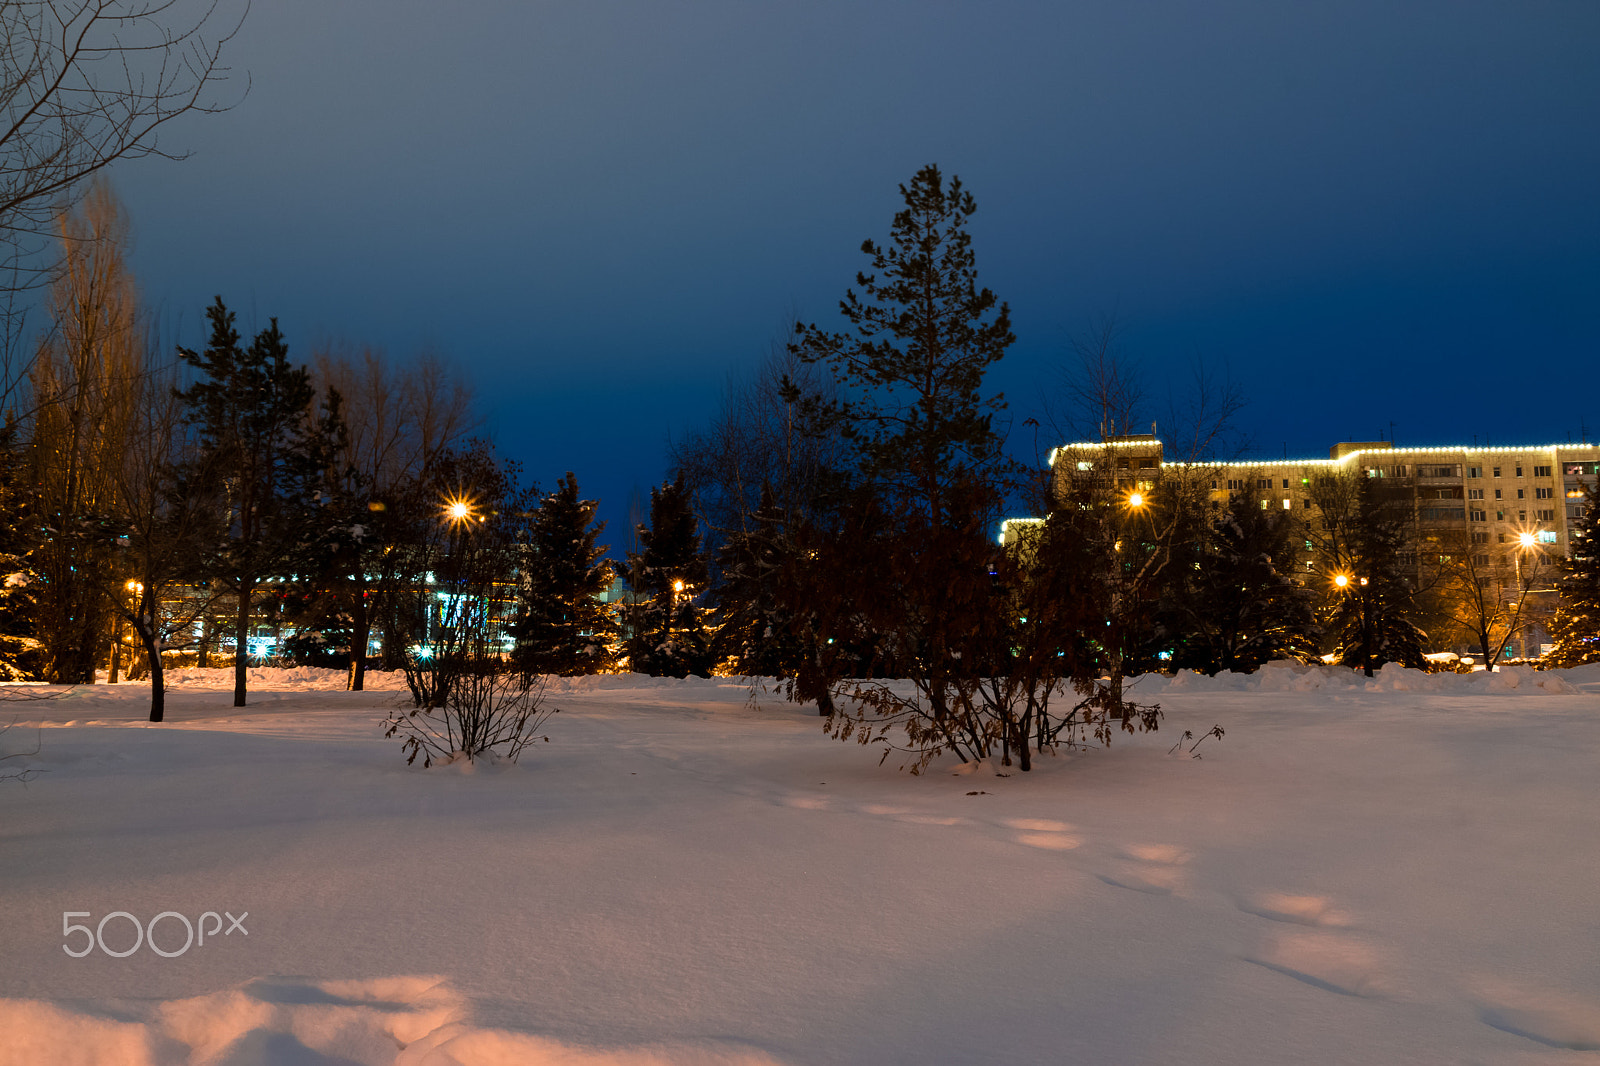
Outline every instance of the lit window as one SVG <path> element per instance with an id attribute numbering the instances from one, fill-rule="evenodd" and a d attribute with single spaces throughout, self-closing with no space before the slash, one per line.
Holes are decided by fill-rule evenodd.
<path id="1" fill-rule="evenodd" d="M 1293 505 L 1292 503 L 1292 499 L 1286 498 L 1282 501 L 1284 510 L 1291 510 Z"/>

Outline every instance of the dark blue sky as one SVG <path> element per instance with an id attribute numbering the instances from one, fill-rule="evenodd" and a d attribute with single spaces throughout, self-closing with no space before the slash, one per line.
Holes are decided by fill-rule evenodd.
<path id="1" fill-rule="evenodd" d="M 511 2 L 256 2 L 230 57 L 254 85 L 235 110 L 176 128 L 166 146 L 194 151 L 186 162 L 140 161 L 113 174 L 138 235 L 133 267 L 181 341 L 199 342 L 202 307 L 220 292 L 249 325 L 274 314 L 303 357 L 319 339 L 378 344 L 400 356 L 431 345 L 469 373 L 502 446 L 545 486 L 572 468 L 621 543 L 627 490 L 660 481 L 666 435 L 698 424 L 729 376 L 758 361 L 791 312 L 826 321 L 860 265 L 860 241 L 886 237 L 900 184 L 928 161 L 960 175 L 979 200 L 973 228 L 982 280 L 1011 305 L 1019 342 L 993 375 L 1019 423 L 1058 382 L 1070 335 L 1114 307 L 1154 392 L 1185 383 L 1195 357 L 1225 363 L 1250 400 L 1239 421 L 1264 452 L 1321 455 L 1334 440 L 1395 434 L 1401 444 L 1541 441 L 1600 434 L 1600 6 L 1589 0 L 1542 2 L 1095 2 Z"/>

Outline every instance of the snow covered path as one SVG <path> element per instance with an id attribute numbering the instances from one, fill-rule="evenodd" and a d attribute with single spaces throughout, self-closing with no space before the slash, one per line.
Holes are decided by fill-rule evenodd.
<path id="1" fill-rule="evenodd" d="M 516 766 L 410 769 L 378 725 L 397 693 L 348 694 L 286 684 L 236 711 L 221 690 L 175 685 L 165 726 L 145 726 L 138 686 L 88 688 L 54 703 L 18 704 L 9 749 L 43 737 L 36 780 L 0 785 L 0 1063 L 698 1063 L 1596 1063 L 1600 1033 L 1600 669 L 1555 677 L 1384 677 L 1368 685 L 1341 674 L 1271 670 L 1251 678 L 1147 680 L 1141 692 L 1169 712 L 1161 733 L 1042 763 L 1032 775 L 942 765 L 920 778 L 877 766 L 874 753 L 824 738 L 813 714 L 726 682 L 591 679 L 562 684 L 549 736 Z M 168 959 L 144 947 L 125 958 L 64 953 L 63 911 L 136 915 L 248 912 L 247 927 Z M 1179 733 L 1225 728 L 1194 760 L 1167 755 Z M 113 951 L 133 944 L 132 924 L 118 917 L 103 929 Z M 159 943 L 180 947 L 182 924 L 165 920 Z"/>

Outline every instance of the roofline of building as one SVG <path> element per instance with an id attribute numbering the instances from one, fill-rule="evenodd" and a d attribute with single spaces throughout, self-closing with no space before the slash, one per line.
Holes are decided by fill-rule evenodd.
<path id="1" fill-rule="evenodd" d="M 1162 467 L 1254 467 L 1296 465 L 1337 467 L 1363 455 L 1398 455 L 1455 452 L 1482 455 L 1555 451 L 1567 448 L 1596 448 L 1598 444 L 1566 442 L 1507 446 L 1449 445 L 1414 447 L 1397 447 L 1389 446 L 1351 451 L 1339 458 L 1295 458 L 1183 462 L 1162 460 Z M 1163 444 L 1159 439 L 1148 438 L 1140 440 L 1117 440 L 1101 442 L 1075 442 L 1053 448 L 1047 458 L 1047 466 L 1053 467 L 1058 455 L 1075 451 L 1091 451 L 1111 448 L 1146 447 Z"/>

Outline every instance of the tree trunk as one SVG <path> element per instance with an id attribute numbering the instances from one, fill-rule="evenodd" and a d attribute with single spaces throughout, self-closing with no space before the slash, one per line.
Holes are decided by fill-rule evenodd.
<path id="1" fill-rule="evenodd" d="M 353 621 L 350 654 L 351 658 L 348 685 L 348 691 L 363 691 L 365 660 L 370 634 L 370 621 L 365 592 L 359 589 L 356 594 L 352 614 Z"/>
<path id="2" fill-rule="evenodd" d="M 164 670 L 159 647 L 155 632 L 146 628 L 141 622 L 135 622 L 135 629 L 145 649 L 150 671 L 151 687 L 150 722 L 159 723 L 164 721 Z"/>
<path id="3" fill-rule="evenodd" d="M 249 585 L 242 585 L 237 599 L 236 620 L 236 647 L 234 660 L 235 674 L 235 682 L 233 707 L 246 707 L 248 655 L 248 636 L 251 594 L 247 590 Z"/>

